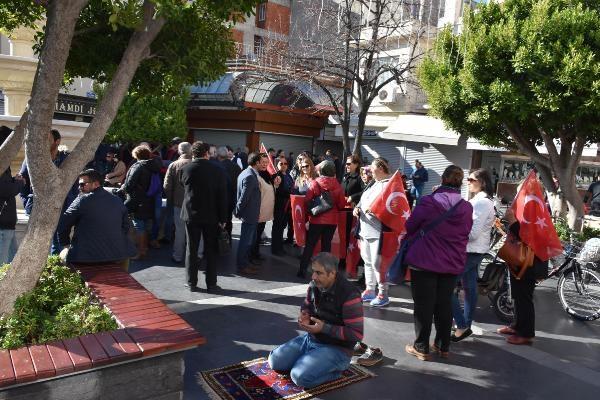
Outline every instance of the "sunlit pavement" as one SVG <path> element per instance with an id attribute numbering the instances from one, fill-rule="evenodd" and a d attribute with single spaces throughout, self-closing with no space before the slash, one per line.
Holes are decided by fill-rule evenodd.
<path id="1" fill-rule="evenodd" d="M 376 377 L 322 395 L 321 399 L 539 399 L 598 399 L 600 395 L 600 321 L 582 322 L 571 319 L 559 306 L 555 280 L 549 280 L 535 290 L 537 338 L 532 346 L 516 346 L 507 344 L 495 331 L 499 324 L 486 297 L 480 297 L 475 323 L 475 335 L 452 346 L 449 360 L 435 359 L 431 362 L 422 362 L 404 353 L 404 345 L 414 339 L 412 319 L 412 303 L 409 286 L 391 286 L 391 305 L 383 309 L 365 308 L 365 341 L 372 346 L 383 348 L 384 361 L 371 368 Z M 207 344 L 186 353 L 185 399 L 209 399 L 198 382 L 198 372 L 268 355 L 270 349 L 298 334 L 296 319 L 308 283 L 295 277 L 298 266 L 297 249 L 287 246 L 288 257 L 271 256 L 269 246 L 261 246 L 261 253 L 265 259 L 255 279 L 235 275 L 235 252 L 240 224 L 234 224 L 234 247 L 231 253 L 220 260 L 218 284 L 224 289 L 220 294 L 209 294 L 204 290 L 192 294 L 184 287 L 185 273 L 183 266 L 172 263 L 170 247 L 151 251 L 147 261 L 132 263 L 130 270 L 137 279 L 207 338 Z M 204 277 L 201 271 L 198 285 L 204 289 Z"/>

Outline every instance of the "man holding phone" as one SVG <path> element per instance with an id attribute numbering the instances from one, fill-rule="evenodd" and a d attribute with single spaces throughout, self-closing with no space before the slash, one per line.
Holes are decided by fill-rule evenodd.
<path id="1" fill-rule="evenodd" d="M 340 377 L 342 372 L 349 367 L 355 344 L 363 339 L 363 309 L 359 290 L 336 270 L 338 261 L 332 254 L 322 252 L 312 258 L 312 280 L 309 285 L 306 298 L 301 308 L 298 319 L 299 327 L 307 332 L 274 349 L 269 356 L 269 365 L 273 370 L 289 372 L 292 380 L 296 385 L 306 388 L 311 388 Z"/>

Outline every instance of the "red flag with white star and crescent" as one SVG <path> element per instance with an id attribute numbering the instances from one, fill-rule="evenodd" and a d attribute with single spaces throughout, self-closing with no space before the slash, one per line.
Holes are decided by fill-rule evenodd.
<path id="1" fill-rule="evenodd" d="M 292 210 L 292 218 L 294 234 L 295 240 L 297 245 L 301 247 L 305 246 L 306 236 L 306 224 L 305 201 L 305 196 L 301 195 L 290 195 L 290 202 Z"/>
<path id="2" fill-rule="evenodd" d="M 352 227 L 347 250 L 346 259 L 346 273 L 348 277 L 355 278 L 357 275 L 357 266 L 360 259 L 360 242 L 354 233 L 355 228 L 356 229 L 357 220 L 354 216 L 352 219 Z"/>
<path id="3" fill-rule="evenodd" d="M 535 171 L 532 170 L 524 181 L 520 190 L 517 194 L 513 203 L 512 208 L 516 218 L 520 224 L 520 228 L 519 235 L 522 241 L 530 247 L 538 258 L 545 261 L 562 253 L 563 248 L 554 226 L 548 209 L 544 201 L 542 186 L 537 177 Z"/>
<path id="4" fill-rule="evenodd" d="M 405 194 L 405 190 L 400 173 L 397 170 L 392 177 L 387 183 L 383 189 L 381 195 L 371 204 L 370 209 L 373 214 L 385 225 L 392 229 L 394 232 L 401 233 L 405 232 L 405 225 L 406 221 L 410 215 L 410 209 L 408 201 Z"/>

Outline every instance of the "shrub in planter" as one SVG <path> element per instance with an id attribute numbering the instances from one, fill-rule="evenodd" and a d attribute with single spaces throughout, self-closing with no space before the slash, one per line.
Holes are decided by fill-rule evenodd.
<path id="1" fill-rule="evenodd" d="M 79 274 L 62 265 L 58 256 L 50 256 L 45 268 L 35 288 L 17 299 L 14 311 L 11 315 L 0 317 L 0 348 L 14 348 L 29 344 L 43 343 L 58 339 L 63 339 L 93 333 L 118 329 L 117 324 L 107 310 L 99 305 L 89 289 L 85 287 Z M 3 276 L 8 265 L 4 265 L 0 270 L 0 280 Z"/>

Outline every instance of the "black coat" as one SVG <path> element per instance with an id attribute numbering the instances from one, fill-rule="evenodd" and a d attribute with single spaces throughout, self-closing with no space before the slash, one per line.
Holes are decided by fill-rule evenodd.
<path id="1" fill-rule="evenodd" d="M 227 177 L 227 187 L 229 203 L 229 210 L 233 210 L 235 206 L 236 201 L 237 197 L 237 181 L 238 177 L 242 171 L 238 165 L 228 159 L 224 159 L 220 161 L 226 173 Z"/>
<path id="2" fill-rule="evenodd" d="M 360 200 L 362 193 L 364 189 L 364 185 L 358 173 L 346 173 L 343 178 L 341 185 L 344 190 L 345 197 L 351 197 L 351 202 L 357 204 Z"/>
<path id="3" fill-rule="evenodd" d="M 153 159 L 141 160 L 133 164 L 128 171 L 122 189 L 127 195 L 127 199 L 125 203 L 129 212 L 133 214 L 134 218 L 142 220 L 154 219 L 155 197 L 151 197 L 146 195 L 150 185 L 151 178 L 153 173 L 159 173 L 161 165 L 160 160 Z"/>
<path id="4" fill-rule="evenodd" d="M 16 225 L 17 219 L 16 205 L 15 196 L 21 191 L 24 186 L 24 182 L 16 180 L 12 177 L 10 168 L 8 168 L 0 177 L 0 229 L 5 230 L 14 230 Z"/>
<path id="5" fill-rule="evenodd" d="M 67 263 L 95 263 L 120 261 L 135 255 L 135 248 L 128 236 L 129 226 L 129 220 L 126 208 L 121 200 L 101 187 L 90 193 L 82 194 L 74 200 L 66 211 L 61 216 L 57 230 L 61 244 L 65 245 L 72 244 L 67 256 Z M 69 238 L 70 232 L 74 226 L 74 231 L 72 239 Z"/>
<path id="6" fill-rule="evenodd" d="M 228 212 L 227 179 L 225 175 L 224 169 L 216 165 L 205 159 L 195 159 L 184 167 L 183 167 L 180 173 L 180 180 L 184 187 L 184 196 L 181 213 L 181 218 L 183 221 L 201 224 L 209 224 L 226 223 Z"/>

